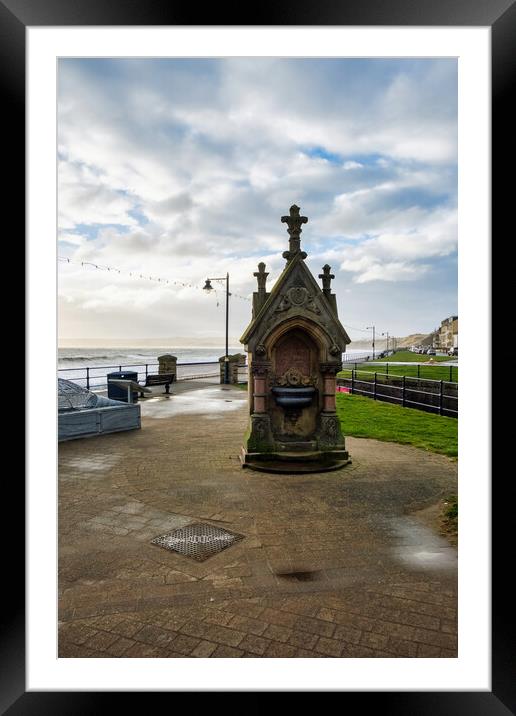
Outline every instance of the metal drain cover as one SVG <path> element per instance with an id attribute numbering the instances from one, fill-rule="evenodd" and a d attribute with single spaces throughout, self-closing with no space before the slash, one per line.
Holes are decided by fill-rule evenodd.
<path id="1" fill-rule="evenodd" d="M 166 549 L 177 552 L 200 562 L 225 549 L 243 538 L 242 535 L 205 523 L 195 523 L 177 529 L 167 534 L 155 538 L 150 542 Z"/>

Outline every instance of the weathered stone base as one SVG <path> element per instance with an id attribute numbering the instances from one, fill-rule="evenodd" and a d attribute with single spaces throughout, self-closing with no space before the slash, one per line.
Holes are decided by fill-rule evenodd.
<path id="1" fill-rule="evenodd" d="M 274 448 L 274 443 L 271 430 L 270 419 L 269 414 L 256 414 L 251 414 L 248 430 L 244 438 L 244 444 L 247 450 L 252 453 L 257 452 L 271 452 Z"/>
<path id="2" fill-rule="evenodd" d="M 292 474 L 322 472 L 341 469 L 352 462 L 346 450 L 331 450 L 307 452 L 271 452 L 267 453 L 249 452 L 242 446 L 239 456 L 242 466 L 255 470 L 265 472 Z"/>
<path id="3" fill-rule="evenodd" d="M 319 415 L 319 428 L 316 435 L 318 446 L 320 450 L 327 450 L 331 452 L 345 450 L 345 440 L 341 430 L 340 420 L 334 411 L 323 412 Z"/>

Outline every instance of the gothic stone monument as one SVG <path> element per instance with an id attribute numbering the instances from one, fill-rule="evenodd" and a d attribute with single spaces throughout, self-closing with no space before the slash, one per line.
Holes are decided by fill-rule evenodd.
<path id="1" fill-rule="evenodd" d="M 316 472 L 340 468 L 350 462 L 335 405 L 336 374 L 342 367 L 342 354 L 350 340 L 337 315 L 336 295 L 331 292 L 331 281 L 334 277 L 328 264 L 322 268 L 322 290 L 305 264 L 306 253 L 300 249 L 301 225 L 308 221 L 294 204 L 289 213 L 280 220 L 288 225 L 289 249 L 282 254 L 288 263 L 270 293 L 266 291 L 267 274 L 264 263 L 260 263 L 255 274 L 259 288 L 253 295 L 252 321 L 240 339 L 248 353 L 249 377 L 249 424 L 241 454 L 242 466 L 259 470 L 277 472 Z"/>

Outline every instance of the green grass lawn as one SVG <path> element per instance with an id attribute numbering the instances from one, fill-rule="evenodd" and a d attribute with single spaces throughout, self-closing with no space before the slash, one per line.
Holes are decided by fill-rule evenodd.
<path id="1" fill-rule="evenodd" d="M 426 365 L 400 365 L 393 363 L 389 360 L 388 365 L 380 365 L 375 362 L 357 363 L 357 377 L 360 378 L 362 372 L 383 374 L 387 373 L 389 375 L 417 377 L 438 380 L 450 381 L 450 366 Z M 338 377 L 350 378 L 352 369 L 354 369 L 355 364 L 351 363 L 349 368 L 345 368 L 338 373 Z M 458 382 L 458 366 L 451 366 L 451 378 L 452 382 Z M 420 358 L 428 359 L 428 356 L 420 356 Z M 379 374 L 378 380 L 382 380 Z"/>
<path id="2" fill-rule="evenodd" d="M 452 457 L 457 457 L 458 433 L 458 419 L 436 415 L 418 410 L 373 400 L 365 397 L 342 393 L 336 394 L 337 412 L 341 422 L 343 434 L 356 437 L 372 438 L 377 440 L 407 444 Z"/>

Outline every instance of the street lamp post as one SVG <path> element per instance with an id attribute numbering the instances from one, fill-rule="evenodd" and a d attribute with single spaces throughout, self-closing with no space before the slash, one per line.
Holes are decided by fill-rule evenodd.
<path id="1" fill-rule="evenodd" d="M 228 342 L 228 332 L 229 310 L 229 296 L 231 295 L 229 292 L 229 273 L 227 273 L 225 277 L 207 278 L 203 290 L 209 291 L 213 290 L 213 286 L 211 285 L 211 281 L 226 281 L 226 303 L 225 326 L 225 346 L 224 369 L 224 384 L 229 384 L 229 365 Z"/>
<path id="2" fill-rule="evenodd" d="M 373 357 L 373 361 L 375 358 L 375 325 L 368 327 L 365 328 L 368 330 L 372 329 L 373 332 L 372 337 L 372 343 Z"/>
<path id="3" fill-rule="evenodd" d="M 387 332 L 382 332 L 382 336 L 386 335 L 386 349 L 388 352 L 389 348 L 389 333 Z"/>

